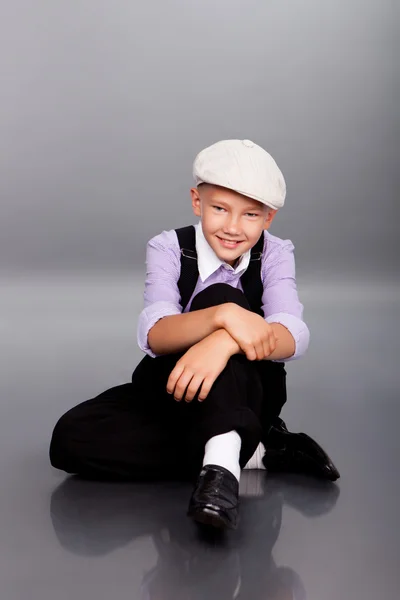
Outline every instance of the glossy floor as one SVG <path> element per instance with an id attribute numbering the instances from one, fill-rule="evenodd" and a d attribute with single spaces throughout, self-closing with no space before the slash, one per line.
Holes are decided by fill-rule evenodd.
<path id="1" fill-rule="evenodd" d="M 374 283 L 349 286 L 344 282 L 329 286 L 304 285 L 301 291 L 313 340 L 306 358 L 287 365 L 290 401 L 282 414 L 292 430 L 304 430 L 321 442 L 343 474 L 337 486 L 297 477 L 268 477 L 262 472 L 243 472 L 241 483 L 241 522 L 238 531 L 222 536 L 204 537 L 185 515 L 191 487 L 183 484 L 113 484 L 79 481 L 51 468 L 47 456 L 50 432 L 57 418 L 70 407 L 128 379 L 141 354 L 136 347 L 136 318 L 141 305 L 141 287 L 127 275 L 106 280 L 89 277 L 4 280 L 0 291 L 6 317 L 1 329 L 0 477 L 0 597 L 5 600 L 129 599 L 164 600 L 264 599 L 277 600 L 398 600 L 400 591 L 398 459 L 400 455 L 398 424 L 400 419 L 398 350 L 399 288 Z"/>

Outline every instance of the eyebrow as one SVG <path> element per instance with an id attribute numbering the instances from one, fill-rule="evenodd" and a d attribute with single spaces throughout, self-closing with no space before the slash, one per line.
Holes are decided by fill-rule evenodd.
<path id="1" fill-rule="evenodd" d="M 248 205 L 242 209 L 245 210 L 249 212 L 254 212 L 263 210 L 259 206 L 255 205 Z M 224 201 L 217 198 L 212 198 L 209 200 L 213 203 L 217 203 L 229 208 L 231 206 Z"/>

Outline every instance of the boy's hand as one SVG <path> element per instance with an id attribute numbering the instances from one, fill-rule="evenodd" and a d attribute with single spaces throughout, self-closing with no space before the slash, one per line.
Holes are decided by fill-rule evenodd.
<path id="1" fill-rule="evenodd" d="M 221 306 L 221 310 L 218 317 L 219 323 L 231 336 L 237 343 L 242 351 L 245 353 L 248 360 L 262 360 L 268 357 L 275 350 L 277 339 L 274 334 L 271 325 L 261 316 L 243 308 L 233 303 L 227 303 Z"/>
<path id="2" fill-rule="evenodd" d="M 186 402 L 191 402 L 199 389 L 198 401 L 203 401 L 207 396 L 212 386 L 219 375 L 225 367 L 230 357 L 234 354 L 238 353 L 240 349 L 238 345 L 224 329 L 219 329 L 202 340 L 190 348 L 179 360 L 170 375 L 167 384 L 167 392 L 174 395 L 175 400 L 181 401 L 185 395 Z"/>

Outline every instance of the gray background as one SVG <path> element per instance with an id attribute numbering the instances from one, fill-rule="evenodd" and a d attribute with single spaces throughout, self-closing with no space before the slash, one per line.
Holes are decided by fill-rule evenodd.
<path id="1" fill-rule="evenodd" d="M 255 514 L 253 526 L 245 525 L 231 543 L 253 563 L 268 554 L 256 534 L 271 516 L 271 498 L 284 498 L 283 526 L 272 553 L 277 564 L 290 566 L 301 576 L 308 600 L 398 598 L 398 520 L 399 393 L 398 360 L 399 286 L 396 244 L 398 240 L 399 142 L 398 4 L 387 0 L 228 0 L 140 2 L 116 0 L 13 0 L 0 5 L 0 192 L 1 208 L 0 231 L 0 475 L 3 489 L 0 495 L 0 593 L 7 600 L 86 598 L 138 598 L 143 575 L 161 559 L 152 536 L 132 533 L 142 517 L 135 488 L 76 486 L 48 464 L 47 451 L 52 428 L 62 412 L 110 387 L 127 382 L 141 354 L 136 345 L 136 324 L 142 300 L 146 240 L 161 231 L 193 222 L 189 194 L 192 161 L 200 148 L 227 137 L 249 138 L 269 149 L 288 180 L 288 200 L 270 231 L 295 243 L 299 290 L 312 336 L 307 356 L 287 366 L 289 399 L 283 415 L 291 429 L 307 431 L 324 445 L 343 474 L 338 486 L 327 491 L 305 480 L 299 485 L 283 478 L 261 497 L 259 512 L 243 508 L 244 519 Z M 161 498 L 177 510 L 166 529 L 173 538 L 179 532 L 186 557 L 199 549 L 184 515 L 187 490 L 181 502 L 168 487 L 158 495 L 145 491 L 156 523 Z M 229 544 L 221 552 L 241 566 L 246 581 L 246 563 Z M 201 598 L 221 600 L 218 586 Z M 294 495 L 307 511 L 301 514 L 289 501 Z M 177 577 L 171 597 L 180 598 L 181 580 Z M 328 506 L 325 516 L 315 508 L 321 501 Z"/>
<path id="2" fill-rule="evenodd" d="M 397 8 L 388 0 L 316 1 L 205 0 L 144 2 L 92 0 L 26 2 L 15 0 L 1 7 L 1 196 L 0 265 L 3 270 L 130 270 L 143 264 L 146 240 L 160 231 L 192 222 L 189 194 L 192 161 L 199 150 L 217 140 L 232 137 L 253 139 L 271 152 L 284 172 L 288 186 L 287 204 L 275 221 L 274 234 L 294 239 L 300 269 L 312 275 L 337 272 L 363 276 L 389 275 L 395 266 L 395 244 L 397 228 L 395 197 L 399 190 L 398 149 L 398 73 L 395 60 L 399 50 Z"/>

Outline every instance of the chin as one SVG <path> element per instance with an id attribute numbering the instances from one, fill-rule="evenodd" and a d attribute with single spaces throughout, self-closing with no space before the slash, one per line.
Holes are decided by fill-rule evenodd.
<path id="1" fill-rule="evenodd" d="M 225 252 L 220 249 L 213 248 L 216 255 L 223 261 L 228 263 L 234 261 L 236 261 L 243 253 L 243 251 L 240 252 L 236 251 L 235 252 L 225 251 Z"/>

